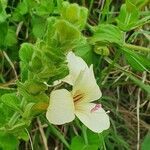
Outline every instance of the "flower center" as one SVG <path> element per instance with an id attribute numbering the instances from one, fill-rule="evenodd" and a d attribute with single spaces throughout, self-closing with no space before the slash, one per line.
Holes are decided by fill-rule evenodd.
<path id="1" fill-rule="evenodd" d="M 84 93 L 76 92 L 73 97 L 74 102 L 76 102 L 80 100 L 84 97 Z"/>

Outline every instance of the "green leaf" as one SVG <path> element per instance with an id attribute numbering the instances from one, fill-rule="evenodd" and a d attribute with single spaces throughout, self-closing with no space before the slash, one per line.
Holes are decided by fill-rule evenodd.
<path id="1" fill-rule="evenodd" d="M 119 69 L 127 76 L 136 84 L 142 89 L 145 90 L 149 95 L 150 93 L 150 85 L 148 84 L 143 83 L 143 82 L 136 77 L 130 73 L 124 70 L 120 65 L 116 64 L 114 64 L 115 67 Z M 106 57 L 105 59 L 108 63 L 113 64 L 113 62 L 110 58 Z"/>
<path id="2" fill-rule="evenodd" d="M 84 150 L 82 149 L 86 146 L 85 145 L 83 138 L 79 136 L 76 136 L 72 138 L 71 145 L 71 150 Z"/>
<path id="3" fill-rule="evenodd" d="M 119 28 L 118 27 L 111 24 L 101 24 L 99 25 L 95 28 L 94 35 L 89 39 L 92 44 L 98 43 L 102 44 L 106 43 L 107 44 L 113 43 L 115 44 L 122 45 L 123 41 L 123 35 Z"/>
<path id="4" fill-rule="evenodd" d="M 23 0 L 23 2 L 20 2 L 17 7 L 15 11 L 22 15 L 24 15 L 28 13 L 28 2 L 27 4 L 26 0 Z"/>
<path id="5" fill-rule="evenodd" d="M 16 133 L 16 137 L 17 135 L 18 139 L 22 139 L 27 142 L 29 139 L 28 132 L 27 134 L 26 130 L 20 130 L 20 131 Z"/>
<path id="6" fill-rule="evenodd" d="M 32 55 L 34 51 L 34 46 L 32 44 L 28 43 L 23 43 L 21 46 L 21 47 L 19 51 L 19 56 L 21 60 L 22 61 L 28 63 L 29 63 L 32 57 Z"/>
<path id="7" fill-rule="evenodd" d="M 17 7 L 15 9 L 13 13 L 12 11 L 12 18 L 11 19 L 15 21 L 19 21 L 23 20 L 25 14 L 26 15 L 29 11 L 29 6 L 27 2 L 27 0 L 23 0 L 22 2 L 18 3 Z"/>
<path id="8" fill-rule="evenodd" d="M 14 88 L 9 88 L 11 89 L 7 88 L 6 89 L 4 88 L 1 89 L 0 87 L 0 97 L 5 94 L 10 93 L 16 92 L 16 89 Z"/>
<path id="9" fill-rule="evenodd" d="M 46 24 L 46 19 L 43 18 L 39 16 L 33 16 L 32 19 L 32 23 L 31 21 L 32 25 L 32 31 L 33 35 L 37 38 L 41 38 L 45 35 L 47 23 Z"/>
<path id="10" fill-rule="evenodd" d="M 133 28 L 136 24 L 138 20 L 139 16 L 139 13 L 137 8 L 134 4 L 129 1 L 131 0 L 126 0 L 126 3 L 122 5 L 120 11 L 119 15 L 117 19 L 117 23 L 119 28 L 124 31 L 128 31 Z"/>
<path id="11" fill-rule="evenodd" d="M 76 136 L 72 139 L 71 144 L 71 148 L 69 149 L 74 150 L 98 150 L 98 146 L 100 145 L 90 144 L 89 142 L 89 145 L 86 145 L 84 142 L 83 138 L 79 136 Z"/>
<path id="12" fill-rule="evenodd" d="M 70 146 L 62 133 L 55 127 L 47 121 L 46 121 L 49 126 L 49 130 L 62 141 L 62 144 L 63 142 L 65 146 L 69 149 L 70 149 Z M 44 119 L 46 120 L 45 117 Z"/>
<path id="13" fill-rule="evenodd" d="M 125 74 L 128 76 L 129 76 L 130 79 L 141 88 L 147 92 L 149 95 L 150 93 L 150 85 L 146 84 L 145 84 L 140 80 L 132 75 L 126 72 Z"/>
<path id="14" fill-rule="evenodd" d="M 86 23 L 88 14 L 88 9 L 84 7 L 80 7 L 79 5 L 75 3 L 71 4 L 67 2 L 64 2 L 61 10 L 61 14 L 63 19 L 65 19 L 71 23 L 76 26 L 81 30 L 83 29 Z"/>
<path id="15" fill-rule="evenodd" d="M 8 26 L 7 22 L 0 22 L 0 47 L 3 46 L 5 46 L 6 38 L 8 30 Z"/>
<path id="16" fill-rule="evenodd" d="M 96 145 L 100 147 L 103 145 L 103 135 L 101 132 L 100 134 L 92 132 L 91 130 L 87 130 L 87 134 L 88 140 L 89 145 Z"/>
<path id="17" fill-rule="evenodd" d="M 150 0 L 135 0 L 137 1 L 133 0 L 130 0 L 131 2 L 137 6 L 137 8 L 141 9 L 143 7 L 150 2 L 148 1 Z"/>
<path id="18" fill-rule="evenodd" d="M 51 84 L 54 80 L 55 82 L 56 80 L 64 78 L 65 76 L 69 74 L 69 70 L 67 66 L 67 64 L 61 64 L 58 69 L 56 66 L 56 70 L 54 72 L 53 77 L 52 75 L 51 80 L 52 81 Z"/>
<path id="19" fill-rule="evenodd" d="M 85 147 L 84 146 L 83 150 L 98 150 L 98 146 L 96 145 L 89 145 Z"/>
<path id="20" fill-rule="evenodd" d="M 43 92 L 37 95 L 33 96 L 34 101 L 32 101 L 37 103 L 38 102 L 44 102 L 48 103 L 49 101 L 49 96 Z"/>
<path id="21" fill-rule="evenodd" d="M 20 83 L 22 82 L 17 81 L 18 90 L 19 94 L 23 96 L 27 101 L 34 101 L 35 100 L 34 97 L 35 96 L 33 96 L 27 92 L 27 90 L 24 86 L 24 84 Z"/>
<path id="22" fill-rule="evenodd" d="M 32 94 L 28 92 L 28 90 L 26 86 L 20 82 L 17 82 L 18 90 L 20 95 L 21 95 L 29 102 L 37 103 L 40 102 L 49 102 L 49 96 L 48 96 L 43 92 L 38 93 L 40 94 L 32 95 Z"/>
<path id="23" fill-rule="evenodd" d="M 34 46 L 32 44 L 28 43 L 23 43 L 21 46 L 20 50 L 19 51 L 19 56 L 21 60 L 20 62 L 21 74 L 21 80 L 24 81 L 28 79 L 29 65 L 30 63 L 29 62 L 31 61 L 34 50 Z"/>
<path id="24" fill-rule="evenodd" d="M 28 92 L 34 95 L 36 95 L 46 90 L 47 90 L 47 86 L 43 83 L 38 81 L 31 80 L 27 80 L 24 84 L 25 88 L 29 91 Z"/>
<path id="25" fill-rule="evenodd" d="M 20 111 L 19 112 L 21 111 L 20 106 L 20 99 L 18 99 L 16 93 L 12 93 L 8 94 L 4 94 L 1 98 L 3 103 L 8 106 L 12 109 L 16 111 Z"/>
<path id="26" fill-rule="evenodd" d="M 135 53 L 137 52 L 127 49 L 123 49 L 122 53 L 123 52 L 124 53 L 126 58 L 128 62 L 132 67 L 134 70 L 141 71 L 149 71 L 150 69 L 150 60 L 144 56 L 144 55 L 140 53 Z"/>
<path id="27" fill-rule="evenodd" d="M 6 39 L 6 45 L 8 46 L 12 46 L 16 44 L 17 42 L 16 32 L 14 28 L 9 27 L 8 29 L 8 33 L 7 33 L 6 37 L 5 41 Z"/>
<path id="28" fill-rule="evenodd" d="M 56 31 L 55 29 L 55 37 L 57 38 L 55 38 L 58 42 L 62 48 L 67 50 L 72 48 L 80 39 L 81 38 L 81 34 L 79 30 L 74 26 L 68 22 L 64 20 L 60 20 L 56 22 L 55 27 Z"/>
<path id="29" fill-rule="evenodd" d="M 0 132 L 0 149 L 5 150 L 14 150 L 18 149 L 19 142 L 16 137 L 11 134 L 8 134 Z"/>
<path id="30" fill-rule="evenodd" d="M 144 136 L 144 141 L 143 141 L 141 146 L 141 150 L 146 150 L 150 149 L 150 133 L 149 131 L 145 137 Z"/>
<path id="31" fill-rule="evenodd" d="M 93 63 L 93 52 L 92 47 L 88 42 L 86 38 L 82 38 L 80 41 L 73 50 L 74 50 L 76 54 L 84 59 L 88 65 L 94 64 Z"/>
<path id="32" fill-rule="evenodd" d="M 3 0 L 1 0 L 0 3 L 0 23 L 5 22 L 9 15 L 8 16 L 5 10 L 7 6 L 7 1 Z"/>
<path id="33" fill-rule="evenodd" d="M 135 26 L 136 28 L 144 25 L 145 24 L 146 24 L 150 23 L 150 15 L 146 16 L 137 21 Z"/>
<path id="34" fill-rule="evenodd" d="M 56 0 L 57 2 L 57 6 L 60 11 L 61 6 L 62 8 L 63 0 Z"/>
<path id="35" fill-rule="evenodd" d="M 53 43 L 53 38 L 52 40 L 54 33 L 55 35 L 54 31 L 55 33 L 54 26 L 55 22 L 56 24 L 56 18 L 54 17 L 48 17 L 47 20 L 47 29 L 45 37 L 45 39 L 49 46 L 50 45 Z"/>
<path id="36" fill-rule="evenodd" d="M 31 116 L 32 108 L 33 107 L 35 103 L 29 103 L 25 106 L 24 113 L 22 115 L 23 119 L 27 119 L 28 122 L 29 119 L 32 115 Z"/>
<path id="37" fill-rule="evenodd" d="M 9 120 L 10 122 L 10 119 L 14 113 L 14 109 L 10 109 L 10 107 L 3 103 L 1 97 L 0 98 L 0 127 L 4 127 L 8 122 Z M 16 109 L 15 110 L 16 112 Z"/>
<path id="38" fill-rule="evenodd" d="M 40 2 L 39 2 L 37 6 L 35 8 L 36 14 L 40 16 L 47 15 L 48 15 L 53 12 L 54 6 L 53 0 L 45 0 Z"/>
<path id="39" fill-rule="evenodd" d="M 36 55 L 38 54 L 34 55 L 34 58 L 33 56 L 32 60 L 29 65 L 30 67 L 30 71 L 35 72 L 33 73 L 38 73 L 45 69 L 46 68 L 43 68 L 47 66 L 43 66 L 42 61 L 40 57 L 42 56 L 40 55 Z M 39 54 L 40 54 L 40 53 L 39 52 Z"/>
<path id="40" fill-rule="evenodd" d="M 20 63 L 20 67 L 21 73 L 20 72 L 21 78 L 22 83 L 23 82 L 28 79 L 28 65 L 21 61 Z"/>
<path id="41" fill-rule="evenodd" d="M 109 53 L 109 48 L 106 46 L 101 45 L 103 44 L 96 44 L 94 47 L 94 52 L 101 55 L 108 56 L 110 52 Z"/>
<path id="42" fill-rule="evenodd" d="M 108 19 L 109 18 L 107 17 L 111 15 L 109 13 L 112 0 L 106 0 L 103 8 L 101 14 L 101 18 L 100 16 L 99 20 L 101 23 L 109 21 Z"/>
<path id="43" fill-rule="evenodd" d="M 0 0 L 0 14 L 3 10 L 4 9 L 7 7 L 7 1 L 5 0 Z"/>
<path id="44" fill-rule="evenodd" d="M 4 109 L 4 104 L 2 103 L 0 103 L 0 119 L 1 117 L 0 122 L 0 127 L 1 127 L 7 122 L 6 117 L 6 115 L 7 111 L 6 113 L 7 109 L 5 107 Z M 1 102 L 1 98 L 0 100 Z"/>
<path id="45" fill-rule="evenodd" d="M 67 21 L 62 19 L 55 20 L 57 19 L 53 17 L 51 17 L 47 19 L 47 29 L 46 36 L 45 41 L 46 39 L 48 46 L 49 44 L 51 48 L 53 48 L 54 55 L 56 52 L 58 58 L 58 52 L 60 57 L 62 56 L 71 49 L 75 47 L 80 40 L 81 38 L 81 34 L 78 28 Z M 60 52 L 56 51 L 55 53 L 54 49 L 60 50 L 58 51 Z"/>

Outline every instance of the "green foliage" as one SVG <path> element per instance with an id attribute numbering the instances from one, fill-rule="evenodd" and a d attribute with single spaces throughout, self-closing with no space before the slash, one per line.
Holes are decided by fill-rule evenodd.
<path id="1" fill-rule="evenodd" d="M 130 1 L 134 4 L 140 9 L 147 4 L 148 4 L 149 0 L 138 0 L 136 1 L 132 0 Z"/>
<path id="2" fill-rule="evenodd" d="M 146 133 L 148 134 L 146 135 L 143 142 L 142 143 L 141 149 L 144 150 L 146 150 L 150 148 L 150 142 L 149 144 L 150 138 L 150 133 Z"/>
<path id="3" fill-rule="evenodd" d="M 8 30 L 8 32 L 7 32 L 5 40 L 6 42 L 5 41 L 6 46 L 10 47 L 16 44 L 17 44 L 16 32 L 14 28 L 9 27 Z"/>
<path id="4" fill-rule="evenodd" d="M 80 41 L 80 32 L 77 30 L 78 29 L 66 21 L 64 20 L 60 20 L 55 24 L 54 28 L 56 28 L 55 34 L 56 38 L 57 39 L 59 44 L 63 46 L 62 47 L 66 48 L 67 49 L 71 48 L 72 46 L 72 45 L 76 44 L 76 41 L 77 43 L 79 39 Z M 71 38 L 68 38 L 69 37 Z"/>
<path id="5" fill-rule="evenodd" d="M 0 132 L 0 149 L 5 150 L 16 150 L 16 146 L 17 148 L 19 143 L 16 137 L 10 134 L 8 134 Z"/>
<path id="6" fill-rule="evenodd" d="M 15 10 L 12 15 L 12 19 L 15 21 L 25 20 L 24 19 L 25 15 L 29 14 L 27 13 L 35 14 L 39 16 L 47 16 L 51 13 L 53 12 L 54 8 L 54 4 L 53 0 L 49 1 L 50 0 L 45 0 L 44 2 L 40 0 L 41 1 L 27 0 L 23 0 L 22 2 L 18 3 L 17 8 Z"/>
<path id="7" fill-rule="evenodd" d="M 29 80 L 24 83 L 25 88 L 29 91 L 28 92 L 34 95 L 36 95 L 46 90 L 47 90 L 47 86 L 43 83 L 32 80 Z"/>
<path id="8" fill-rule="evenodd" d="M 52 1 L 47 0 L 43 1 L 41 0 L 40 2 L 36 4 L 35 11 L 36 14 L 40 16 L 47 15 L 48 15 L 53 12 L 54 7 L 54 3 L 52 2 L 55 0 L 50 0 Z"/>
<path id="9" fill-rule="evenodd" d="M 34 46 L 32 44 L 28 43 L 23 43 L 21 46 L 21 47 L 19 51 L 19 56 L 22 62 L 27 63 L 27 65 L 30 61 L 31 60 L 34 49 Z"/>
<path id="10" fill-rule="evenodd" d="M 32 19 L 32 23 L 31 21 L 32 25 L 32 31 L 33 35 L 37 38 L 41 38 L 45 35 L 47 22 L 46 23 L 46 19 L 41 17 L 42 16 L 33 16 Z"/>
<path id="11" fill-rule="evenodd" d="M 94 51 L 96 53 L 101 55 L 108 56 L 109 54 L 109 48 L 108 47 L 104 45 L 103 47 L 102 44 L 95 44 Z"/>
<path id="12" fill-rule="evenodd" d="M 111 0 L 106 0 L 104 4 L 96 0 L 81 1 L 45 0 L 24 0 L 20 1 L 14 0 L 12 1 L 0 0 L 0 95 L 0 150 L 8 150 L 23 149 L 19 145 L 20 140 L 24 140 L 29 150 L 32 144 L 29 144 L 29 130 L 34 149 L 45 149 L 41 139 L 44 137 L 39 135 L 43 130 L 49 146 L 54 147 L 57 142 L 58 149 L 85 150 L 112 150 L 116 149 L 123 150 L 128 150 L 133 148 L 130 144 L 134 142 L 136 130 L 135 128 L 136 120 L 135 110 L 139 107 L 136 106 L 138 96 L 141 96 L 140 117 L 141 121 L 140 124 L 142 129 L 141 138 L 142 142 L 141 149 L 145 150 L 149 149 L 149 132 L 144 128 L 148 123 L 146 115 L 142 116 L 149 111 L 147 106 L 150 92 L 149 77 L 150 69 L 149 28 L 148 24 L 150 19 L 148 8 L 148 0 L 128 0 L 118 3 Z M 84 127 L 78 122 L 57 127 L 48 123 L 45 117 L 45 113 L 49 104 L 49 96 L 52 90 L 58 89 L 63 87 L 72 88 L 63 83 L 54 86 L 54 81 L 64 78 L 69 72 L 66 60 L 66 56 L 69 51 L 74 51 L 76 55 L 82 57 L 89 65 L 93 64 L 95 76 L 102 90 L 103 96 L 101 102 L 107 110 L 110 110 L 111 125 L 111 129 L 100 134 L 94 133 Z M 138 89 L 142 89 L 139 95 L 136 94 Z M 44 128 L 45 123 L 49 126 Z M 143 76 L 144 72 L 147 75 Z M 38 122 L 36 119 L 38 115 Z M 63 143 L 64 147 L 61 147 Z"/>
<path id="13" fill-rule="evenodd" d="M 0 3 L 0 23 L 5 22 L 8 16 L 5 10 L 7 6 L 7 1 L 3 0 L 1 0 Z"/>
<path id="14" fill-rule="evenodd" d="M 119 28 L 111 24 L 101 24 L 95 28 L 94 34 L 91 38 L 91 42 L 94 43 L 99 42 L 97 43 L 115 44 L 122 45 L 123 43 L 123 35 L 121 31 L 120 32 Z"/>
<path id="15" fill-rule="evenodd" d="M 16 93 L 12 93 L 10 94 L 4 94 L 1 98 L 2 102 L 6 105 L 10 107 L 12 110 L 17 111 L 21 111 L 20 104 L 20 100 L 17 98 Z"/>
<path id="16" fill-rule="evenodd" d="M 128 62 L 132 67 L 134 70 L 143 71 L 149 71 L 150 69 L 150 59 L 145 57 L 144 55 L 140 54 L 134 52 L 129 49 L 124 49 L 123 52 L 124 53 L 126 58 Z"/>
<path id="17" fill-rule="evenodd" d="M 88 139 L 84 140 L 86 139 L 81 137 L 83 136 L 76 136 L 72 138 L 71 145 L 71 150 L 76 150 L 80 149 L 85 150 L 91 150 L 89 149 L 97 150 L 99 147 L 100 149 L 103 148 L 104 138 L 104 134 L 96 134 L 90 131 L 91 130 L 86 130 L 86 138 Z"/>
<path id="18" fill-rule="evenodd" d="M 0 123 L 0 127 L 3 127 L 9 120 L 12 114 L 12 110 L 9 109 L 11 108 L 6 107 L 4 104 L 0 103 L 0 116 L 1 118 Z"/>
<path id="19" fill-rule="evenodd" d="M 120 13 L 117 19 L 117 22 L 120 29 L 124 31 L 127 31 L 133 28 L 136 24 L 138 20 L 139 16 L 139 12 L 137 8 L 134 4 L 129 1 L 131 0 L 126 0 L 126 3 L 121 6 Z"/>
<path id="20" fill-rule="evenodd" d="M 135 28 L 144 24 L 148 21 L 150 16 L 149 15 L 141 19 L 140 18 L 139 10 L 138 10 L 141 6 L 146 4 L 147 2 L 147 0 L 141 0 L 141 3 L 140 0 L 135 2 L 131 0 L 126 0 L 126 3 L 122 5 L 120 11 L 119 15 L 116 19 L 118 27 L 123 31 L 129 31 Z"/>
<path id="21" fill-rule="evenodd" d="M 115 63 L 110 59 L 109 58 L 105 58 L 106 61 L 112 65 L 112 64 L 118 69 L 119 69 L 127 76 L 137 85 L 142 89 L 145 90 L 149 95 L 150 93 L 150 85 L 148 84 L 143 83 L 143 82 L 136 77 L 130 73 L 129 73 L 126 71 L 119 65 Z"/>
<path id="22" fill-rule="evenodd" d="M 33 52 L 34 50 L 34 46 L 31 44 L 27 43 L 23 43 L 21 46 L 20 50 L 19 51 L 19 56 L 21 60 L 20 64 L 21 70 L 21 77 L 22 81 L 23 81 L 27 80 L 28 76 L 29 61 L 30 62 L 31 61 Z"/>
<path id="23" fill-rule="evenodd" d="M 58 129 L 59 128 L 54 127 L 53 125 L 48 122 L 49 126 L 49 129 L 52 133 L 53 134 L 59 138 L 62 142 L 63 143 L 64 143 L 67 148 L 70 149 L 70 146 L 63 135 L 62 134 Z"/>
<path id="24" fill-rule="evenodd" d="M 7 22 L 0 22 L 0 47 L 3 47 L 5 42 L 6 42 L 6 38 L 8 30 L 8 26 Z"/>
<path id="25" fill-rule="evenodd" d="M 86 150 L 92 150 L 90 149 L 94 150 L 97 150 L 98 149 L 97 145 L 87 145 L 85 144 L 83 139 L 79 136 L 77 136 L 73 138 L 72 141 L 71 146 L 71 150 L 79 150 L 77 149 Z"/>
<path id="26" fill-rule="evenodd" d="M 69 2 L 64 2 L 62 5 L 61 13 L 62 17 L 63 18 L 65 19 L 76 26 L 81 30 L 85 27 L 87 19 L 88 11 L 85 7 L 81 7 L 77 4 L 73 3 L 75 4 L 69 4 Z"/>

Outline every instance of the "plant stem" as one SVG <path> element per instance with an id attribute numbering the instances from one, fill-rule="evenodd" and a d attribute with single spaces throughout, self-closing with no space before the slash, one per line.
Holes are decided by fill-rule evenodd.
<path id="1" fill-rule="evenodd" d="M 6 59 L 12 68 L 14 72 L 16 80 L 18 79 L 17 73 L 15 69 L 15 66 L 14 65 L 5 51 L 3 51 L 3 54 Z"/>
<path id="2" fill-rule="evenodd" d="M 2 75 L 0 75 L 0 80 L 3 82 L 1 83 L 5 83 L 5 80 Z"/>
<path id="3" fill-rule="evenodd" d="M 10 120 L 8 124 L 11 126 L 13 126 L 16 122 L 20 116 L 20 113 L 19 112 L 15 112 L 11 118 L 10 119 Z M 23 98 L 20 105 L 22 108 L 25 102 L 25 100 Z"/>
<path id="4" fill-rule="evenodd" d="M 40 131 L 43 142 L 43 143 L 45 150 L 48 150 L 48 147 L 47 138 L 44 132 L 41 122 L 39 118 L 37 118 L 37 122 L 39 126 L 39 131 Z"/>
<path id="5" fill-rule="evenodd" d="M 130 44 L 125 43 L 123 46 L 127 48 L 139 51 L 146 52 L 150 52 L 150 48 L 142 47 L 143 46 L 138 46 Z"/>
<path id="6" fill-rule="evenodd" d="M 17 120 L 20 116 L 21 115 L 17 112 L 15 112 L 11 118 L 8 124 L 10 125 L 8 126 L 13 126 Z"/>
<path id="7" fill-rule="evenodd" d="M 31 150 L 34 150 L 33 145 L 33 143 L 30 135 L 27 129 L 25 128 L 26 133 L 27 132 L 29 139 L 29 140 L 31 144 Z"/>
<path id="8" fill-rule="evenodd" d="M 62 144 L 63 142 L 65 146 L 69 149 L 70 149 L 70 145 L 69 144 L 62 133 L 54 126 L 45 119 L 47 118 L 42 117 L 44 121 L 45 120 L 46 121 L 49 127 L 50 131 L 62 141 Z"/>
<path id="9" fill-rule="evenodd" d="M 94 0 L 91 0 L 89 8 L 88 15 L 89 16 L 91 12 Z"/>
<path id="10" fill-rule="evenodd" d="M 82 131 L 84 139 L 86 145 L 88 145 L 88 140 L 87 135 L 86 131 L 87 133 L 87 129 L 84 125 L 82 127 Z"/>

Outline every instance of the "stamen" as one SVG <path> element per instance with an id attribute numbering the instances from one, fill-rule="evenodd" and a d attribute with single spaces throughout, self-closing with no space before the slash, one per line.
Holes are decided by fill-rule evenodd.
<path id="1" fill-rule="evenodd" d="M 96 104 L 94 108 L 91 109 L 91 113 L 95 112 L 96 111 L 101 108 L 101 104 Z"/>
<path id="2" fill-rule="evenodd" d="M 106 113 L 107 114 L 109 114 L 110 113 L 109 109 Z"/>

